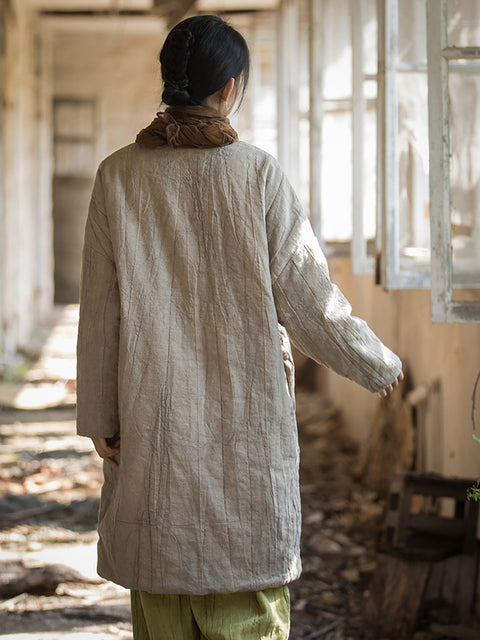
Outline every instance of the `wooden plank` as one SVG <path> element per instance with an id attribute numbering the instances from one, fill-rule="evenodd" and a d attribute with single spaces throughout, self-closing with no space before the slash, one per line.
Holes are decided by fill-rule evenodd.
<path id="1" fill-rule="evenodd" d="M 463 555 L 456 555 L 440 561 L 433 563 L 424 594 L 424 606 L 427 611 L 431 607 L 438 608 L 440 603 L 454 611 L 458 611 L 460 622 L 468 622 L 475 602 L 477 571 L 477 558 Z"/>
<path id="2" fill-rule="evenodd" d="M 424 592 L 430 570 L 431 563 L 423 561 L 411 561 L 378 553 L 375 571 L 370 586 L 365 611 L 366 637 L 411 638 L 414 631 L 421 606 Z"/>
<path id="3" fill-rule="evenodd" d="M 418 532 L 441 535 L 447 537 L 456 537 L 460 538 L 464 536 L 465 530 L 465 523 L 464 519 L 451 518 L 443 517 L 432 514 L 420 513 L 422 514 L 409 514 L 407 522 L 407 527 Z"/>

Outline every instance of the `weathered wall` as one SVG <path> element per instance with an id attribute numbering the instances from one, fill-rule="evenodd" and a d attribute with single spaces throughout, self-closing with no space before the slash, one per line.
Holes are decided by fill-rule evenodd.
<path id="1" fill-rule="evenodd" d="M 50 74 L 47 48 L 43 48 L 35 13 L 29 10 L 28 5 L 18 1 L 3 4 L 2 14 L 4 41 L 1 54 L 3 81 L 0 85 L 0 125 L 2 132 L 0 147 L 1 158 L 0 219 L 0 351 L 11 355 L 17 348 L 27 344 L 35 327 L 44 319 L 52 304 L 51 216 L 50 179 L 50 164 L 49 105 L 46 97 L 49 93 Z"/>
<path id="2" fill-rule="evenodd" d="M 354 315 L 364 318 L 383 341 L 402 358 L 408 370 L 409 384 L 414 387 L 426 385 L 434 387 L 418 414 L 424 428 L 428 451 L 420 466 L 426 469 L 454 475 L 480 477 L 480 446 L 472 440 L 472 392 L 480 366 L 480 324 L 432 324 L 431 319 L 430 291 L 417 290 L 385 291 L 373 285 L 371 276 L 352 276 L 350 260 L 343 258 L 333 258 L 329 260 L 332 279 L 337 283 L 351 303 Z M 381 399 L 333 373 L 327 376 L 328 389 L 336 403 L 340 406 L 349 430 L 359 440 L 365 439 Z M 477 422 L 480 422 L 477 408 Z"/>

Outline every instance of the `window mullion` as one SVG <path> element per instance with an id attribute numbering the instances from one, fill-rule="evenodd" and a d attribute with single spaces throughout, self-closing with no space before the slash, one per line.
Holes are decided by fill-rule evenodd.
<path id="1" fill-rule="evenodd" d="M 364 128 L 365 124 L 364 69 L 364 50 L 363 35 L 365 23 L 365 15 L 366 11 L 365 0 L 351 0 L 352 53 L 352 189 L 352 266 L 354 274 L 373 274 L 374 266 L 373 260 L 367 257 L 367 241 L 364 231 L 364 191 L 365 175 L 364 155 L 365 151 Z"/>

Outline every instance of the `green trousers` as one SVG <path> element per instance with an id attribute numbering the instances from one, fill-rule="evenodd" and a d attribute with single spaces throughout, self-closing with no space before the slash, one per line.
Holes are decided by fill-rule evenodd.
<path id="1" fill-rule="evenodd" d="M 174 595 L 153 595 L 143 591 L 131 591 L 132 620 L 134 640 L 287 640 L 289 635 L 290 619 L 290 598 L 287 586 L 262 591 L 228 594 L 215 594 L 200 596 Z"/>

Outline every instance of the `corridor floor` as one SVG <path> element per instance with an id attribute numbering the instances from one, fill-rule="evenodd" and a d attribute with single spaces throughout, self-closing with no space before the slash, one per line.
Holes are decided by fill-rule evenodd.
<path id="1" fill-rule="evenodd" d="M 129 595 L 126 590 L 98 579 L 95 572 L 96 518 L 102 476 L 101 461 L 92 450 L 90 439 L 75 436 L 74 378 L 75 308 L 61 309 L 39 359 L 26 376 L 27 383 L 16 387 L 10 394 L 11 403 L 0 407 L 0 590 L 13 572 L 62 564 L 60 584 L 48 595 L 22 593 L 8 598 L 0 593 L 0 640 L 88 640 L 131 639 Z M 356 471 L 358 455 L 357 447 L 342 430 L 340 413 L 319 394 L 297 389 L 297 410 L 301 450 L 301 488 L 303 509 L 302 578 L 291 585 L 292 603 L 292 640 L 371 640 L 364 630 L 363 612 L 369 584 L 375 567 L 375 544 L 383 517 L 383 504 L 373 493 L 362 488 Z M 450 636 L 420 633 L 414 639 L 445 638 Z M 43 404 L 37 388 L 44 384 Z M 20 408 L 23 403 L 34 408 Z"/>

